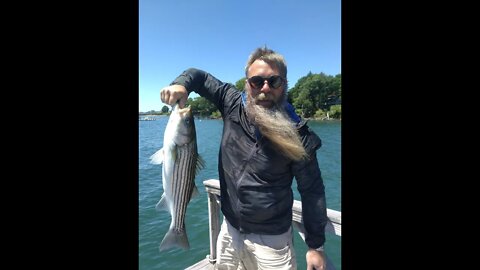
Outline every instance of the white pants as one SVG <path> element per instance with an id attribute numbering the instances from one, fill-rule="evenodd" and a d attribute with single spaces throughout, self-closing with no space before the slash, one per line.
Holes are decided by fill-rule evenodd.
<path id="1" fill-rule="evenodd" d="M 248 234 L 243 234 L 233 227 L 224 218 L 217 242 L 217 260 L 215 265 L 215 269 L 222 270 L 268 270 L 272 269 L 279 270 L 296 270 L 297 268 L 293 241 L 292 228 L 280 235 Z"/>

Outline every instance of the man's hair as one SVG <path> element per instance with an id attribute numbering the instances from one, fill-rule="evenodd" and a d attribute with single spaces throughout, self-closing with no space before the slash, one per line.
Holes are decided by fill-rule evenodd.
<path id="1" fill-rule="evenodd" d="M 264 61 L 270 65 L 277 68 L 280 74 L 279 75 L 285 78 L 287 78 L 287 71 L 286 62 L 283 56 L 270 49 L 265 46 L 262 48 L 258 48 L 249 56 L 246 67 L 245 68 L 245 74 L 248 79 L 248 70 L 254 61 L 259 60 L 259 59 Z"/>

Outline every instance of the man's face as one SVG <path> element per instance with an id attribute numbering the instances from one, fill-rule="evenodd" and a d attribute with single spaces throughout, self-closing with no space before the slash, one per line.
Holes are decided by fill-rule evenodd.
<path id="1" fill-rule="evenodd" d="M 256 60 L 251 65 L 248 70 L 248 75 L 245 87 L 249 98 L 253 99 L 255 104 L 268 108 L 273 107 L 277 102 L 283 101 L 284 95 L 285 84 L 287 83 L 286 79 L 273 77 L 271 82 L 276 82 L 278 84 L 277 88 L 275 83 L 271 83 L 267 79 L 274 75 L 279 76 L 280 75 L 278 70 L 262 60 Z M 260 76 L 266 79 L 260 80 L 257 78 L 251 79 L 255 76 Z"/>

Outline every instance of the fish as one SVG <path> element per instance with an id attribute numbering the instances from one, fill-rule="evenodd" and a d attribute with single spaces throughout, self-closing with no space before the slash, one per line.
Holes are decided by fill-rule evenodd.
<path id="1" fill-rule="evenodd" d="M 155 207 L 157 211 L 165 210 L 169 212 L 171 217 L 171 224 L 159 247 L 160 252 L 168 249 L 177 247 L 186 250 L 190 248 L 188 237 L 186 232 L 185 221 L 186 209 L 191 199 L 199 193 L 194 180 L 199 171 L 205 167 L 205 163 L 198 153 L 195 124 L 193 113 L 190 106 L 181 109 L 177 103 L 172 106 L 172 110 L 164 132 L 163 147 L 154 153 L 150 158 L 151 164 L 162 164 L 162 177 L 163 193 L 159 201 Z"/>

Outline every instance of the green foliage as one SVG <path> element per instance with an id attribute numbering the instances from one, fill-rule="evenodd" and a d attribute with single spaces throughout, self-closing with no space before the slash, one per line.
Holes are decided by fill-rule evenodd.
<path id="1" fill-rule="evenodd" d="M 212 112 L 211 116 L 209 117 L 214 118 L 216 119 L 221 118 L 221 114 L 219 110 L 215 110 L 217 111 Z"/>
<path id="2" fill-rule="evenodd" d="M 304 90 L 300 92 L 297 98 L 293 100 L 293 106 L 301 110 L 301 114 L 300 114 L 303 118 L 307 118 L 312 116 L 312 115 L 315 111 L 314 103 L 312 101 L 311 93 L 310 89 L 304 89 Z"/>
<path id="3" fill-rule="evenodd" d="M 329 114 L 331 118 L 340 119 L 341 119 L 341 105 L 332 105 L 330 108 Z"/>
<path id="4" fill-rule="evenodd" d="M 246 79 L 246 77 L 244 77 L 242 78 L 235 83 L 235 87 L 239 90 L 244 91 L 245 87 Z"/>
<path id="5" fill-rule="evenodd" d="M 319 119 L 321 119 L 326 118 L 326 114 L 323 110 L 319 109 L 315 112 L 314 117 L 314 118 Z"/>
<path id="6" fill-rule="evenodd" d="M 159 115 L 163 114 L 159 111 L 151 110 L 150 111 L 144 112 L 140 112 L 139 115 Z"/>
<path id="7" fill-rule="evenodd" d="M 161 110 L 161 113 L 164 114 L 168 113 L 169 109 L 169 107 L 165 105 L 164 105 Z"/>
<path id="8" fill-rule="evenodd" d="M 201 117 L 206 117 L 208 116 L 217 109 L 214 105 L 214 104 L 207 100 L 206 98 L 202 97 L 198 97 L 194 99 L 190 98 L 188 99 L 186 105 L 191 107 L 192 111 L 194 115 L 198 115 Z"/>
<path id="9" fill-rule="evenodd" d="M 303 118 L 316 117 L 315 115 L 319 109 L 325 111 L 329 109 L 331 105 L 331 102 L 335 101 L 337 97 L 341 97 L 341 74 L 334 76 L 327 75 L 323 73 L 315 74 L 309 72 L 307 75 L 299 79 L 293 88 L 289 89 L 288 94 L 288 101 L 293 104 Z"/>

